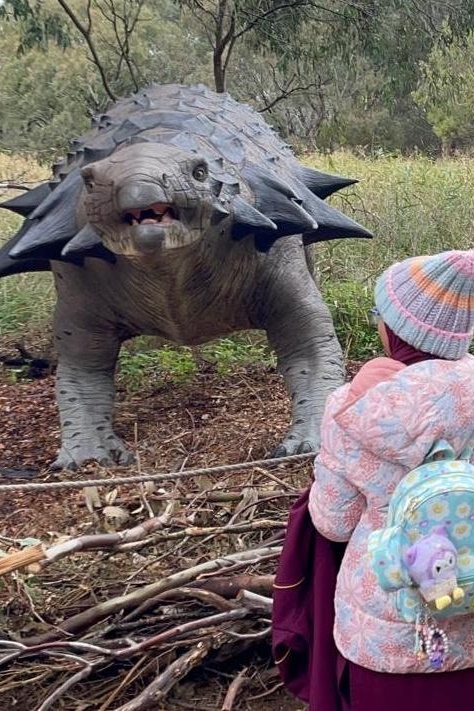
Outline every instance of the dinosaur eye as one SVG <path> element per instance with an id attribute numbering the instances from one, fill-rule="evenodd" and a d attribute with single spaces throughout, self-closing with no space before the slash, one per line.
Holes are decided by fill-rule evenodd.
<path id="1" fill-rule="evenodd" d="M 200 165 L 195 166 L 192 174 L 195 180 L 202 182 L 205 181 L 208 175 L 207 166 L 203 164 L 198 164 Z"/>
<path id="2" fill-rule="evenodd" d="M 87 165 L 81 172 L 83 181 L 87 191 L 92 192 L 95 186 L 95 182 L 94 177 L 95 179 L 93 168 Z"/>

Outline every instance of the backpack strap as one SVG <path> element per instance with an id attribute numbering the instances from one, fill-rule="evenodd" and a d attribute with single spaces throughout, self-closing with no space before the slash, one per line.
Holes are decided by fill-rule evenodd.
<path id="1" fill-rule="evenodd" d="M 470 441 L 458 456 L 449 443 L 445 439 L 440 439 L 435 441 L 425 458 L 423 463 L 428 463 L 440 460 L 445 460 L 449 461 L 458 460 L 465 460 L 469 461 L 472 455 L 474 447 L 474 442 Z"/>

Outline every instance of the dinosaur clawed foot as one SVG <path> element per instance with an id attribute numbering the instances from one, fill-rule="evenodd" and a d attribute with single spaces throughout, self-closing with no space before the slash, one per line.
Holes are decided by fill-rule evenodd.
<path id="1" fill-rule="evenodd" d="M 76 440 L 69 440 L 63 443 L 57 458 L 51 466 L 53 470 L 65 469 L 76 470 L 90 460 L 99 462 L 103 466 L 128 465 L 134 462 L 134 454 L 128 450 L 122 440 L 115 435 L 109 435 L 105 438 L 93 437 L 85 437 L 79 442 Z"/>
<path id="2" fill-rule="evenodd" d="M 314 438 L 302 437 L 290 433 L 283 441 L 272 450 L 270 452 L 268 456 L 270 458 L 280 458 L 296 454 L 314 453 L 316 454 L 319 448 L 317 443 Z"/>

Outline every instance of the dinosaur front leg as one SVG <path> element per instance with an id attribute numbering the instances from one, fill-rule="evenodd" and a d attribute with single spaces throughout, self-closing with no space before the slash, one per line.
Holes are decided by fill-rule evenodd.
<path id="1" fill-rule="evenodd" d="M 269 340 L 276 352 L 279 370 L 283 375 L 288 393 L 291 398 L 292 420 L 290 428 L 283 440 L 273 451 L 273 456 L 283 456 L 296 453 L 312 452 L 318 450 L 320 439 L 320 425 L 327 396 L 344 381 L 344 368 L 341 348 L 336 336 L 331 315 L 313 281 L 308 282 L 305 278 L 305 284 L 295 291 L 295 298 L 288 292 L 279 298 L 280 307 L 270 317 L 266 326 Z"/>
<path id="2" fill-rule="evenodd" d="M 56 394 L 60 417 L 62 441 L 59 455 L 52 466 L 56 469 L 63 468 L 75 469 L 86 461 L 93 459 L 107 465 L 115 463 L 126 464 L 133 461 L 133 456 L 127 449 L 122 441 L 113 431 L 112 423 L 115 394 L 114 381 L 115 364 L 120 345 L 119 338 L 108 329 L 85 330 L 70 323 L 65 328 L 63 319 L 56 318 L 55 333 L 59 354 L 59 361 L 56 379 Z"/>
<path id="3" fill-rule="evenodd" d="M 127 464 L 133 461 L 133 455 L 128 451 L 123 442 L 113 431 L 112 422 L 115 393 L 113 378 L 113 371 L 96 371 L 60 360 L 56 378 L 56 396 L 60 415 L 62 442 L 60 452 L 52 467 L 56 469 L 68 468 L 74 469 L 91 459 L 98 460 L 101 464 L 108 465 L 115 463 Z"/>

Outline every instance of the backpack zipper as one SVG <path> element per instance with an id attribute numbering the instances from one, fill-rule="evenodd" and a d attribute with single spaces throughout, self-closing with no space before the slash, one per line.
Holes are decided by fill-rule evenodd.
<path id="1" fill-rule="evenodd" d="M 411 500 L 407 506 L 407 504 L 402 508 L 403 504 L 400 504 L 394 507 L 387 518 L 387 526 L 392 526 L 396 524 L 395 518 L 398 516 L 401 519 L 406 519 L 407 513 L 413 514 L 416 508 L 430 500 L 440 495 L 440 491 L 424 497 L 422 496 Z M 473 482 L 469 488 L 466 482 L 466 488 L 456 490 L 458 491 L 468 492 L 470 491 L 474 494 L 474 477 L 462 471 L 462 476 L 468 478 Z M 438 473 L 437 478 L 437 483 L 441 483 L 446 478 L 451 478 L 453 474 L 451 470 Z M 419 482 L 414 484 L 408 489 L 406 491 L 404 495 L 407 496 L 410 490 L 420 485 Z"/>

